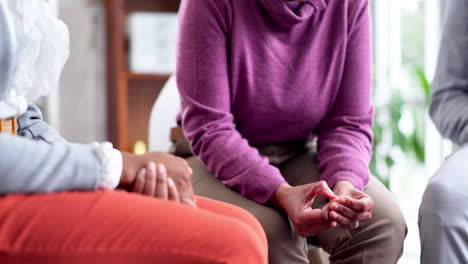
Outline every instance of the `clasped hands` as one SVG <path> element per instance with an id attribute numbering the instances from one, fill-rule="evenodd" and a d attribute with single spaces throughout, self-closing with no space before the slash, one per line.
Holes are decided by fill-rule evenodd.
<path id="1" fill-rule="evenodd" d="M 354 229 L 358 227 L 360 222 L 366 221 L 372 218 L 372 209 L 374 205 L 374 201 L 366 194 L 355 188 L 351 182 L 347 181 L 340 181 L 335 184 L 332 191 L 323 180 L 318 182 L 294 187 L 287 185 L 281 185 L 272 197 L 272 202 L 278 207 L 282 209 L 286 212 L 294 226 L 298 234 L 304 237 L 313 236 L 318 234 L 332 227 L 336 227 L 348 229 Z M 322 209 L 313 209 L 312 204 L 317 196 L 321 196 L 330 200 Z"/>
<path id="2" fill-rule="evenodd" d="M 188 164 L 184 159 L 162 152 L 153 152 L 142 155 L 138 155 L 122 152 L 123 162 L 123 169 L 120 182 L 119 187 L 126 190 L 152 197 L 179 202 L 191 206 L 196 207 L 196 200 L 191 182 L 192 171 Z"/>
<path id="3" fill-rule="evenodd" d="M 340 181 L 335 184 L 332 191 L 324 181 L 294 187 L 287 185 L 281 185 L 272 197 L 272 202 L 287 213 L 299 235 L 306 237 L 316 235 L 332 227 L 338 227 L 352 229 L 356 228 L 358 223 L 371 219 L 374 202 L 368 195 L 355 188 L 351 182 L 345 181 Z M 163 152 L 154 152 L 141 155 L 136 155 L 122 152 L 123 170 L 119 187 L 127 190 L 162 199 L 174 201 L 196 207 L 196 200 L 191 182 L 192 170 L 184 159 Z M 313 209 L 312 204 L 318 195 L 329 199 L 329 203 L 320 209 Z"/>

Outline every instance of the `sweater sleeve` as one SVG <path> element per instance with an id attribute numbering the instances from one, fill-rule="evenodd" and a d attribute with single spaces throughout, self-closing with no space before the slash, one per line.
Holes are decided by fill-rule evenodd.
<path id="1" fill-rule="evenodd" d="M 18 118 L 18 134 L 23 137 L 31 139 L 37 139 L 45 141 L 50 143 L 59 141 L 62 142 L 66 142 L 66 140 L 60 136 L 56 129 L 50 126 L 45 122 L 43 121 L 43 117 L 41 111 L 37 106 L 33 104 L 29 104 L 26 112 Z"/>
<path id="2" fill-rule="evenodd" d="M 430 110 L 430 114 L 436 126 L 444 137 L 448 138 L 457 144 L 462 145 L 468 142 L 468 0 L 453 0 L 449 1 L 444 28 L 436 73 L 432 88 L 432 100 Z"/>
<path id="3" fill-rule="evenodd" d="M 277 168 L 271 166 L 266 158 L 261 157 L 257 150 L 249 146 L 249 142 L 240 134 L 236 128 L 231 110 L 230 84 L 228 70 L 228 63 L 229 59 L 227 54 L 231 11 L 227 1 L 219 0 L 183 0 L 180 11 L 180 30 L 178 50 L 177 82 L 182 102 L 182 125 L 186 136 L 190 142 L 193 151 L 207 166 L 223 184 L 238 191 L 242 195 L 259 203 L 264 203 L 268 201 L 279 186 L 286 182 Z"/>
<path id="4" fill-rule="evenodd" d="M 119 183 L 122 170 L 122 157 L 119 151 L 113 148 L 111 143 L 94 143 L 87 145 L 71 144 L 61 137 L 57 131 L 42 120 L 42 114 L 37 106 L 30 104 L 27 111 L 18 118 L 18 136 L 13 136 L 6 134 L 0 133 L 0 195 L 11 193 L 37 193 L 73 190 L 93 190 L 97 188 L 114 189 Z"/>
<path id="5" fill-rule="evenodd" d="M 371 39 L 369 5 L 368 1 L 359 1 L 362 5 L 356 13 L 355 19 L 351 21 L 349 26 L 345 61 L 341 83 L 329 116 L 321 122 L 318 132 L 318 165 L 322 180 L 326 181 L 331 188 L 339 181 L 346 180 L 352 182 L 355 187 L 361 190 L 367 185 L 370 176 L 369 167 L 372 145 L 372 124 L 374 111 L 371 102 Z"/>
<path id="6" fill-rule="evenodd" d="M 58 142 L 51 144 L 44 141 L 31 140 L 27 138 L 0 133 L 0 194 L 17 193 L 27 193 L 52 192 L 70 190 L 95 190 L 97 186 L 100 173 L 100 164 L 98 158 L 95 154 L 94 148 L 90 145 L 75 145 L 62 142 Z"/>

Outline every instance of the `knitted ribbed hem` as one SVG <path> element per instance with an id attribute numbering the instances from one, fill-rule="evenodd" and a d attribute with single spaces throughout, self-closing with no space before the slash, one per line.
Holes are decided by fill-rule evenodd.
<path id="1" fill-rule="evenodd" d="M 264 204 L 269 201 L 281 184 L 287 184 L 286 180 L 282 176 L 279 170 L 275 167 L 271 165 L 261 163 L 255 172 L 255 175 L 251 175 L 251 177 L 246 177 L 244 187 L 241 191 L 242 195 L 250 199 L 255 201 L 260 204 Z"/>
<path id="2" fill-rule="evenodd" d="M 282 25 L 289 26 L 302 22 L 308 19 L 316 12 L 318 12 L 326 8 L 326 3 L 322 0 L 309 0 L 301 4 L 296 11 L 291 10 L 291 8 L 286 4 L 284 0 L 260 0 L 265 8 L 276 22 Z"/>

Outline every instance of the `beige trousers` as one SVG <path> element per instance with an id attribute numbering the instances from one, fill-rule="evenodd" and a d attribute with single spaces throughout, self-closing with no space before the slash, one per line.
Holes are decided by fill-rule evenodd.
<path id="1" fill-rule="evenodd" d="M 186 158 L 194 172 L 192 179 L 195 192 L 198 195 L 222 201 L 242 207 L 254 215 L 262 225 L 267 235 L 269 250 L 269 264 L 280 264 L 309 263 L 307 256 L 307 241 L 323 249 L 330 254 L 330 263 L 383 264 L 396 263 L 402 253 L 403 244 L 407 231 L 406 225 L 400 209 L 392 198 L 390 192 L 376 179 L 372 177 L 364 191 L 376 202 L 373 211 L 373 218 L 369 221 L 363 223 L 355 230 L 345 230 L 337 228 L 330 229 L 314 237 L 306 239 L 299 236 L 286 215 L 277 209 L 269 205 L 261 205 L 224 186 L 198 158 L 192 156 L 186 140 L 181 139 L 173 146 L 173 153 Z M 268 157 L 272 165 L 277 166 L 288 183 L 294 186 L 315 182 L 321 180 L 317 169 L 315 152 L 303 142 L 287 142 L 276 144 L 256 146 L 261 155 Z M 317 199 L 314 206 L 324 206 L 325 199 Z"/>

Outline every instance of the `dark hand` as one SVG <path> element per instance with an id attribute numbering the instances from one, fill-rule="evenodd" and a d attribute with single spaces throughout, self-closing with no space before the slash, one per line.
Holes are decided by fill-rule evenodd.
<path id="1" fill-rule="evenodd" d="M 196 200 L 191 182 L 192 171 L 187 162 L 183 159 L 166 153 L 158 152 L 153 152 L 142 155 L 136 155 L 122 152 L 123 160 L 123 171 L 120 186 L 128 190 L 134 188 L 136 181 L 138 172 L 143 168 L 146 168 L 150 162 L 157 164 L 162 164 L 166 169 L 168 178 L 169 178 L 174 182 L 179 194 L 180 202 L 192 206 L 196 206 Z M 150 177 L 153 177 L 152 174 L 145 174 Z M 168 184 L 169 180 L 167 180 Z"/>
<path id="2" fill-rule="evenodd" d="M 315 183 L 294 187 L 287 185 L 281 185 L 275 193 L 272 200 L 273 203 L 284 210 L 288 215 L 292 222 L 298 234 L 304 237 L 316 235 L 324 231 L 329 228 L 328 215 L 328 206 L 321 209 L 312 209 L 312 204 L 315 198 L 319 195 L 333 200 L 338 198 L 323 180 Z"/>
<path id="3" fill-rule="evenodd" d="M 338 195 L 340 198 L 329 203 L 330 210 L 329 214 L 331 222 L 330 225 L 334 227 L 340 227 L 354 229 L 359 226 L 359 221 L 366 221 L 372 218 L 372 209 L 374 205 L 372 198 L 363 192 L 355 188 L 351 182 L 347 181 L 341 181 L 336 183 L 333 189 L 336 195 Z"/>
<path id="4" fill-rule="evenodd" d="M 174 182 L 171 178 L 167 176 L 167 171 L 164 165 L 160 164 L 156 164 L 153 162 L 149 162 L 145 168 L 141 168 L 138 172 L 136 178 L 133 188 L 133 192 L 165 200 L 169 200 L 177 202 L 180 202 L 180 195 Z"/>

